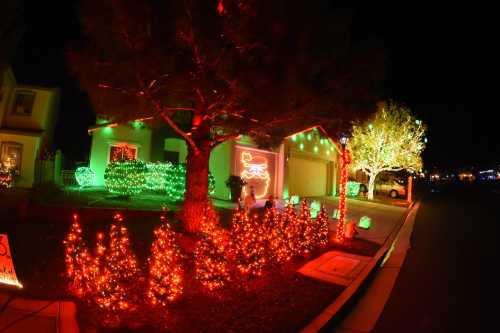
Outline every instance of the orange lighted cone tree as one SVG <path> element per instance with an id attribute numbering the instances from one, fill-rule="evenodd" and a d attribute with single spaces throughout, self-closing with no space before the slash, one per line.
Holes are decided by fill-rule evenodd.
<path id="1" fill-rule="evenodd" d="M 258 276 L 262 275 L 263 270 L 267 262 L 266 258 L 265 237 L 262 227 L 257 221 L 256 218 L 249 218 L 248 214 L 240 209 L 238 209 L 233 217 L 233 223 L 231 233 L 231 237 L 233 244 L 233 256 L 234 254 L 237 269 L 245 276 Z"/>
<path id="2" fill-rule="evenodd" d="M 104 242 L 105 241 L 103 232 L 99 232 L 97 235 L 97 240 L 92 261 L 90 267 L 90 277 L 89 288 L 91 289 L 91 293 L 95 296 L 100 292 L 101 288 L 101 284 L 103 280 L 104 274 L 103 276 L 104 271 L 105 257 L 104 257 L 106 249 Z"/>
<path id="3" fill-rule="evenodd" d="M 218 217 L 216 213 L 209 204 L 207 204 L 202 224 L 202 238 L 198 243 L 194 253 L 195 263 L 195 277 L 202 285 L 210 291 L 219 289 L 225 286 L 227 282 L 231 280 L 231 276 L 227 254 L 229 243 L 227 234 L 218 224 Z"/>
<path id="4" fill-rule="evenodd" d="M 322 205 L 319 213 L 316 219 L 315 238 L 315 246 L 320 247 L 326 246 L 328 244 L 329 222 L 329 218 L 324 206 Z"/>
<path id="5" fill-rule="evenodd" d="M 292 254 L 288 245 L 286 231 L 286 226 L 283 222 L 287 220 L 283 218 L 283 214 L 279 214 L 275 207 L 267 210 L 264 219 L 263 224 L 268 244 L 268 255 L 271 261 L 276 264 L 281 264 L 290 260 L 292 256 Z"/>
<path id="6" fill-rule="evenodd" d="M 314 241 L 315 233 L 314 222 L 311 216 L 309 207 L 306 200 L 303 200 L 301 208 L 300 213 L 297 219 L 297 225 L 298 227 L 296 231 L 297 247 L 299 254 L 303 255 L 307 255 L 311 251 L 314 246 Z"/>
<path id="7" fill-rule="evenodd" d="M 136 257 L 132 251 L 127 229 L 123 223 L 123 219 L 121 214 L 116 214 L 114 218 L 114 222 L 111 226 L 109 236 L 109 245 L 105 257 L 105 263 L 99 291 L 95 300 L 99 307 L 103 309 L 117 314 L 121 311 L 129 310 L 133 305 L 131 301 L 131 290 L 135 283 L 138 275 L 138 270 Z"/>
<path id="8" fill-rule="evenodd" d="M 77 214 L 73 214 L 73 221 L 69 233 L 64 241 L 65 251 L 66 275 L 69 281 L 69 288 L 71 292 L 80 297 L 84 296 L 89 291 L 88 286 L 90 279 L 90 268 L 92 260 L 86 245 L 82 237 L 82 230 L 79 221 L 79 217 Z"/>
<path id="9" fill-rule="evenodd" d="M 151 246 L 151 253 L 149 259 L 149 274 L 147 295 L 150 301 L 154 305 L 158 304 L 165 306 L 179 297 L 183 291 L 183 277 L 184 273 L 181 264 L 181 254 L 176 235 L 171 229 L 170 225 L 166 222 L 166 217 L 161 216 L 162 223 L 154 232 L 155 238 Z"/>
<path id="10" fill-rule="evenodd" d="M 287 257 L 291 257 L 295 256 L 298 252 L 298 246 L 297 235 L 301 232 L 298 223 L 298 219 L 294 209 L 293 205 L 289 203 L 286 207 L 284 212 L 281 217 L 281 229 L 283 234 L 285 245 L 283 253 L 288 253 Z"/>

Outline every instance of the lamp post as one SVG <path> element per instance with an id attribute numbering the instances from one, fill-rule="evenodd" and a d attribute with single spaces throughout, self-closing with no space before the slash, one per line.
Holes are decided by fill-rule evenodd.
<path id="1" fill-rule="evenodd" d="M 349 153 L 346 147 L 348 141 L 348 137 L 343 133 L 340 138 L 340 143 L 342 148 L 341 163 L 341 180 L 339 198 L 339 217 L 337 225 L 335 238 L 335 242 L 340 243 L 344 243 L 345 235 L 345 230 L 346 204 L 346 196 L 347 174 L 347 167 L 350 162 Z"/>

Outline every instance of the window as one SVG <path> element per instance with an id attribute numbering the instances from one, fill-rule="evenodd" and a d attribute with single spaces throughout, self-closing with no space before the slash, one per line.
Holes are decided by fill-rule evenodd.
<path id="1" fill-rule="evenodd" d="M 1 146 L 0 162 L 3 169 L 14 170 L 19 173 L 21 169 L 22 153 L 22 144 L 14 142 L 3 142 Z"/>
<path id="2" fill-rule="evenodd" d="M 35 98 L 35 93 L 30 91 L 17 91 L 16 94 L 13 107 L 12 113 L 18 115 L 31 115 L 34 102 Z"/>
<path id="3" fill-rule="evenodd" d="M 109 162 L 112 162 L 124 160 L 133 160 L 137 159 L 137 147 L 133 145 L 125 144 L 118 144 L 110 146 L 109 158 Z"/>
<path id="4" fill-rule="evenodd" d="M 164 150 L 164 160 L 172 163 L 177 164 L 179 163 L 179 152 L 166 150 L 165 152 Z"/>

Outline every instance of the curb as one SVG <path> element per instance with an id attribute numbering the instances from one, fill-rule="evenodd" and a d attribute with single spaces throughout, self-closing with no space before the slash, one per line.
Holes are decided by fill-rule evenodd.
<path id="1" fill-rule="evenodd" d="M 410 213 L 415 205 L 415 200 L 408 207 L 401 221 L 390 234 L 382 246 L 373 257 L 354 281 L 329 305 L 305 327 L 299 333 L 315 333 L 319 331 L 332 320 L 335 320 L 335 318 L 344 307 L 364 285 L 370 277 L 371 273 L 375 270 L 378 263 L 384 260 L 387 254 L 391 249 Z"/>

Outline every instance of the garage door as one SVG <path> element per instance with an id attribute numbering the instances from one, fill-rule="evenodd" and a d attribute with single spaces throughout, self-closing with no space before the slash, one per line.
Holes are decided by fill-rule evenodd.
<path id="1" fill-rule="evenodd" d="M 311 160 L 299 158 L 290 158 L 289 163 L 289 191 L 290 195 L 298 195 L 302 197 L 307 196 L 322 196 L 327 194 L 327 163 L 315 160 Z"/>

